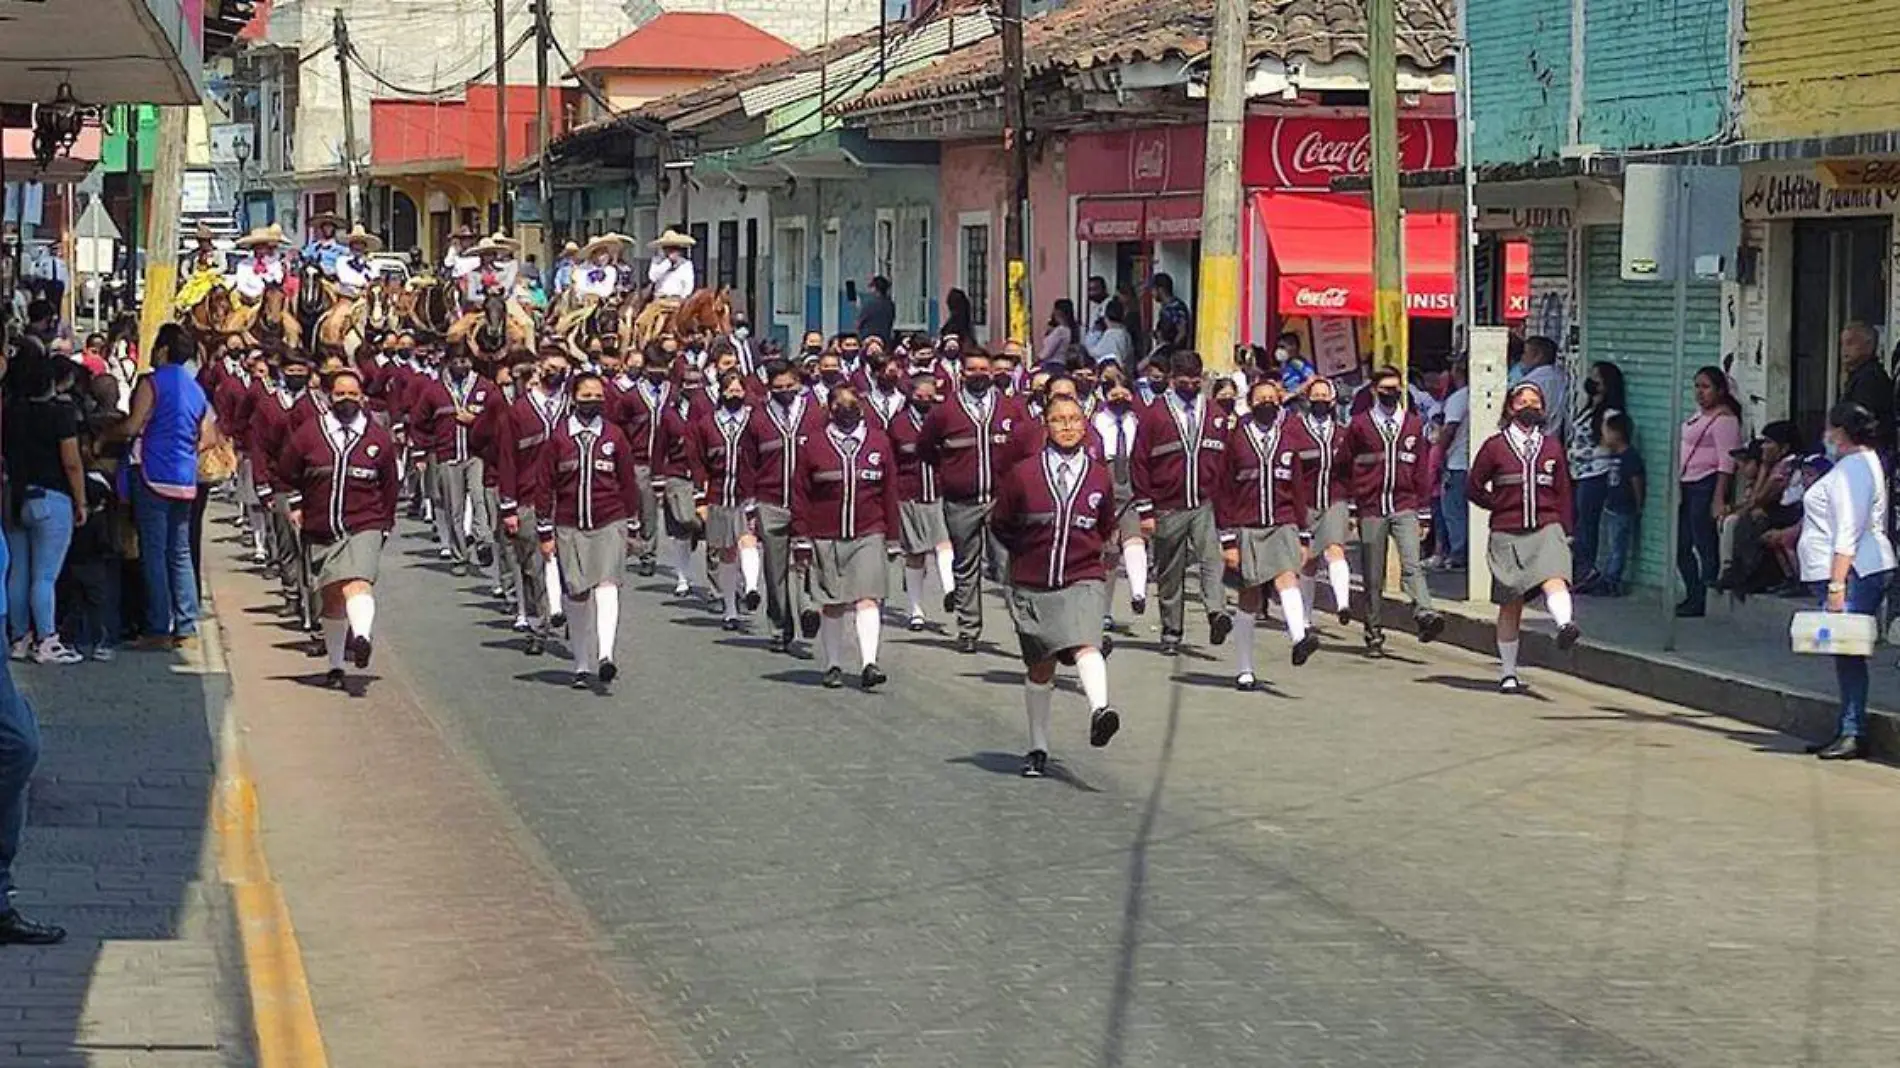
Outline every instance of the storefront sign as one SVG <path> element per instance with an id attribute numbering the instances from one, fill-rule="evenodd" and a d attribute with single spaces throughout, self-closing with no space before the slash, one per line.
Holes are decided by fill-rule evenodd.
<path id="1" fill-rule="evenodd" d="M 1315 360 L 1320 374 L 1330 378 L 1354 372 L 1358 365 L 1357 332 L 1355 319 L 1325 316 L 1312 319 L 1312 337 Z"/>
<path id="2" fill-rule="evenodd" d="M 1068 193 L 1080 196 L 1143 194 L 1196 191 L 1202 186 L 1205 156 L 1205 127 L 1181 125 L 1108 132 L 1077 134 L 1066 141 Z"/>
<path id="3" fill-rule="evenodd" d="M 1084 243 L 1112 243 L 1141 241 L 1144 235 L 1145 201 L 1137 199 L 1084 199 L 1077 202 L 1077 239 Z"/>
<path id="4" fill-rule="evenodd" d="M 1888 189 L 1900 187 L 1900 160 L 1865 159 L 1861 160 L 1836 160 L 1824 161 L 1818 165 L 1819 175 L 1825 185 L 1835 189 Z"/>
<path id="5" fill-rule="evenodd" d="M 1870 215 L 1890 215 L 1900 208 L 1900 184 L 1850 188 L 1830 188 L 1811 168 L 1754 173 L 1745 178 L 1742 209 L 1744 218 L 1754 220 Z"/>
<path id="6" fill-rule="evenodd" d="M 1158 198 L 1148 201 L 1143 236 L 1150 241 L 1193 241 L 1200 237 L 1202 229 L 1201 205 L 1199 196 Z"/>
<path id="7" fill-rule="evenodd" d="M 1327 188 L 1335 177 L 1369 173 L 1371 154 L 1369 124 L 1365 118 L 1278 116 L 1264 116 L 1248 119 L 1243 150 L 1243 183 L 1252 188 Z M 1440 118 L 1407 118 L 1399 122 L 1401 170 L 1409 171 L 1456 167 L 1455 120 Z"/>

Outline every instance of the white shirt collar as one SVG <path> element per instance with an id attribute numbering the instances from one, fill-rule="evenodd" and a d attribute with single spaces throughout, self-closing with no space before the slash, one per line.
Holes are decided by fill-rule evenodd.
<path id="1" fill-rule="evenodd" d="M 366 432 L 368 421 L 367 414 L 360 410 L 355 418 L 347 427 L 341 423 L 333 409 L 322 416 L 326 434 L 334 438 L 340 438 L 346 429 L 352 435 L 359 436 Z"/>
<path id="2" fill-rule="evenodd" d="M 570 414 L 567 421 L 567 428 L 570 435 L 577 436 L 583 432 L 587 432 L 599 435 L 604 431 L 604 420 L 598 417 L 591 423 L 585 423 L 576 415 Z"/>
<path id="3" fill-rule="evenodd" d="M 859 423 L 849 432 L 841 431 L 835 422 L 829 424 L 829 432 L 836 440 L 850 439 L 856 441 L 860 446 L 864 443 L 867 433 L 867 425 L 861 418 Z"/>
<path id="4" fill-rule="evenodd" d="M 1520 453 L 1526 451 L 1535 444 L 1542 433 L 1536 428 L 1527 430 L 1513 423 L 1505 430 L 1510 442 Z"/>

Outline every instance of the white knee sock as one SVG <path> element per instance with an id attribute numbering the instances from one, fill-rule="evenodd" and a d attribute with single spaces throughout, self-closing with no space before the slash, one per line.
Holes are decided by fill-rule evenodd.
<path id="1" fill-rule="evenodd" d="M 722 561 L 718 568 L 719 584 L 723 601 L 724 619 L 736 619 L 738 615 L 739 592 L 738 585 L 740 570 L 738 563 L 729 561 Z"/>
<path id="2" fill-rule="evenodd" d="M 1026 710 L 1029 726 L 1031 750 L 1040 750 L 1047 752 L 1049 748 L 1048 735 L 1052 714 L 1053 683 L 1037 683 L 1026 680 L 1024 690 Z"/>
<path id="3" fill-rule="evenodd" d="M 1235 650 L 1237 676 L 1252 676 L 1255 670 L 1254 659 L 1254 645 L 1256 621 L 1253 613 L 1243 610 L 1233 613 L 1233 639 Z"/>
<path id="4" fill-rule="evenodd" d="M 1337 608 L 1344 609 L 1350 605 L 1350 567 L 1344 559 L 1326 561 L 1328 578 Z"/>
<path id="5" fill-rule="evenodd" d="M 819 632 L 820 649 L 826 669 L 841 667 L 843 618 L 826 613 L 821 616 Z"/>
<path id="6" fill-rule="evenodd" d="M 750 593 L 758 590 L 761 571 L 761 555 L 758 545 L 744 545 L 739 548 L 739 565 L 744 585 L 744 592 Z"/>
<path id="7" fill-rule="evenodd" d="M 371 637 L 376 608 L 374 599 L 372 594 L 366 592 L 353 594 L 346 598 L 344 608 L 349 629 L 357 636 L 366 639 Z"/>
<path id="8" fill-rule="evenodd" d="M 908 602 L 908 612 L 911 619 L 919 618 L 923 616 L 922 603 L 923 589 L 927 579 L 927 572 L 924 566 L 913 566 L 907 565 L 905 569 L 905 586 Z"/>
<path id="9" fill-rule="evenodd" d="M 1507 641 L 1499 640 L 1497 644 L 1500 661 L 1500 679 L 1516 675 L 1520 642 L 1516 640 Z"/>
<path id="10" fill-rule="evenodd" d="M 595 607 L 598 654 L 600 659 L 612 659 L 614 652 L 619 614 L 619 591 L 617 585 L 603 585 L 595 589 L 592 599 Z"/>
<path id="11" fill-rule="evenodd" d="M 881 629 L 881 607 L 874 604 L 869 606 L 859 605 L 855 611 L 856 628 L 861 658 L 861 664 L 867 666 L 876 663 Z"/>
<path id="12" fill-rule="evenodd" d="M 941 590 L 946 593 L 955 589 L 954 562 L 954 547 L 948 543 L 935 547 L 935 557 Z"/>
<path id="13" fill-rule="evenodd" d="M 1145 599 L 1148 591 L 1149 573 L 1148 549 L 1145 543 L 1140 541 L 1130 541 L 1123 544 L 1123 563 L 1131 588 L 1131 598 Z"/>
<path id="14" fill-rule="evenodd" d="M 1573 610 L 1572 597 L 1567 587 L 1554 591 L 1546 592 L 1545 597 L 1547 610 L 1556 624 L 1560 627 L 1571 622 Z"/>
<path id="15" fill-rule="evenodd" d="M 1077 672 L 1092 711 L 1108 706 L 1108 684 L 1105 661 L 1099 650 L 1090 649 L 1077 653 L 1075 664 Z"/>
<path id="16" fill-rule="evenodd" d="M 550 556 L 543 563 L 545 590 L 545 611 L 548 616 L 555 614 L 555 606 L 561 603 L 564 596 L 558 560 Z M 571 618 L 572 613 L 567 613 Z"/>
<path id="17" fill-rule="evenodd" d="M 677 581 L 681 583 L 690 583 L 691 564 L 690 559 L 691 554 L 689 542 L 685 539 L 673 539 L 671 545 L 673 565 Z"/>
<path id="18" fill-rule="evenodd" d="M 598 652 L 595 636 L 595 611 L 591 600 L 579 601 L 564 597 L 564 608 L 568 619 L 569 641 L 573 655 L 576 671 L 591 673 L 597 668 Z"/>
<path id="19" fill-rule="evenodd" d="M 1296 643 L 1305 637 L 1308 628 L 1304 598 L 1298 584 L 1279 591 L 1279 600 L 1286 618 L 1286 626 L 1290 640 Z"/>
<path id="20" fill-rule="evenodd" d="M 333 619 L 327 617 L 321 620 L 322 631 L 330 669 L 339 670 L 345 667 L 346 641 L 349 628 L 349 621 L 343 618 Z"/>
<path id="21" fill-rule="evenodd" d="M 448 519 L 447 508 L 437 509 L 432 517 L 432 521 L 438 535 L 440 543 L 444 546 L 449 546 L 453 544 L 451 527 Z"/>

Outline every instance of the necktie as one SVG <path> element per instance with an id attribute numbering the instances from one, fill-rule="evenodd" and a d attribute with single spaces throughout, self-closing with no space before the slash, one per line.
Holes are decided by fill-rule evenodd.
<path id="1" fill-rule="evenodd" d="M 1058 461 L 1057 470 L 1058 491 L 1064 500 L 1071 497 L 1075 481 L 1075 474 L 1069 461 Z"/>
<path id="2" fill-rule="evenodd" d="M 841 437 L 840 445 L 847 457 L 855 456 L 859 445 L 857 438 L 850 436 Z"/>

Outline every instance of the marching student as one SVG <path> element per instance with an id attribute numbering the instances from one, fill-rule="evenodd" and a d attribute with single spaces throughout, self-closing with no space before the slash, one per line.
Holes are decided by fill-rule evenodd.
<path id="1" fill-rule="evenodd" d="M 797 371 L 784 360 L 774 359 L 767 362 L 765 370 L 770 388 L 767 400 L 754 408 L 741 440 L 744 462 L 753 473 L 757 528 L 762 547 L 768 616 L 775 628 L 769 647 L 776 652 L 791 651 L 795 626 L 808 628 L 807 638 L 816 637 L 818 623 L 805 608 L 791 565 L 792 519 L 792 491 L 805 440 L 824 431 L 827 416 L 801 384 Z"/>
<path id="2" fill-rule="evenodd" d="M 1389 546 L 1398 548 L 1402 585 L 1411 601 L 1420 643 L 1434 641 L 1444 630 L 1444 618 L 1436 612 L 1421 562 L 1421 509 L 1429 509 L 1429 448 L 1420 416 L 1405 401 L 1404 377 L 1396 368 L 1386 367 L 1373 374 L 1371 407 L 1352 418 L 1344 436 L 1351 467 L 1349 478 L 1357 516 L 1367 608 L 1363 625 L 1368 656 L 1382 656 L 1385 641 L 1382 616 L 1384 579 Z"/>
<path id="3" fill-rule="evenodd" d="M 719 377 L 719 404 L 691 421 L 685 439 L 689 469 L 704 507 L 703 526 L 708 547 L 718 558 L 716 581 L 723 602 L 722 626 L 727 632 L 741 629 L 739 610 L 741 602 L 747 612 L 756 611 L 760 602 L 761 550 L 753 528 L 756 512 L 754 497 L 755 476 L 741 443 L 757 409 L 748 398 L 746 375 L 735 368 Z"/>
<path id="4" fill-rule="evenodd" d="M 484 490 L 483 461 L 472 446 L 470 430 L 488 406 L 502 402 L 498 386 L 474 371 L 473 358 L 466 349 L 458 349 L 450 355 L 441 374 L 420 382 L 412 392 L 408 425 L 413 443 L 427 443 L 433 460 L 434 482 L 432 487 L 436 528 L 442 544 L 441 557 L 451 562 L 451 575 L 466 575 L 470 563 L 492 552 Z"/>
<path id="5" fill-rule="evenodd" d="M 908 601 L 907 629 L 914 632 L 924 629 L 923 593 L 927 575 L 926 564 L 934 558 L 941 590 L 954 590 L 954 553 L 934 466 L 923 459 L 918 448 L 922 430 L 930 410 L 939 403 L 939 381 L 929 367 L 912 370 L 910 390 L 904 407 L 891 417 L 887 432 L 896 455 L 896 490 L 900 503 L 899 539 L 905 556 L 905 588 Z"/>
<path id="6" fill-rule="evenodd" d="M 811 595 L 822 611 L 819 638 L 825 664 L 824 687 L 842 687 L 845 612 L 851 609 L 860 656 L 862 689 L 869 691 L 888 680 L 877 664 L 882 604 L 888 592 L 888 564 L 901 523 L 895 480 L 895 461 L 888 436 L 866 419 L 858 389 L 846 381 L 832 386 L 827 406 L 828 425 L 805 439 L 793 481 L 791 523 L 797 567 L 808 575 Z"/>
<path id="7" fill-rule="evenodd" d="M 291 521 L 288 497 L 291 488 L 284 478 L 280 465 L 295 430 L 308 420 L 303 413 L 315 410 L 319 402 L 311 388 L 312 362 L 300 352 L 289 352 L 281 360 L 281 387 L 263 404 L 253 408 L 251 423 L 254 487 L 259 498 L 271 510 L 273 561 L 286 602 L 297 612 L 301 629 L 313 633 L 318 627 L 317 605 L 299 535 Z"/>
<path id="8" fill-rule="evenodd" d="M 1122 569 L 1130 583 L 1130 609 L 1138 616 L 1146 613 L 1149 572 L 1147 545 L 1142 533 L 1141 516 L 1135 508 L 1130 458 L 1139 430 L 1140 415 L 1135 396 L 1120 369 L 1112 366 L 1104 369 L 1101 385 L 1106 399 L 1092 417 L 1092 428 L 1113 477 L 1118 519 L 1116 538 L 1120 547 Z M 1104 609 L 1104 626 L 1111 627 L 1113 623 L 1113 592 L 1116 575 L 1111 571 L 1105 584 L 1108 597 Z"/>
<path id="9" fill-rule="evenodd" d="M 389 432 L 368 418 L 360 374 L 344 370 L 331 379 L 329 411 L 295 431 L 277 465 L 288 490 L 289 522 L 298 530 L 319 597 L 323 640 L 328 659 L 327 686 L 344 690 L 346 656 L 360 672 L 368 667 L 373 651 L 372 636 L 376 608 L 373 589 L 379 573 L 381 551 L 394 528 L 401 473 L 398 454 Z"/>
<path id="10" fill-rule="evenodd" d="M 687 442 L 690 424 L 713 408 L 706 396 L 704 371 L 684 362 L 676 368 L 678 396 L 658 414 L 650 459 L 655 499 L 659 502 L 663 527 L 668 539 L 668 557 L 676 578 L 673 596 L 685 599 L 693 594 L 690 578 L 694 547 L 704 539 L 705 494 L 691 472 Z"/>
<path id="11" fill-rule="evenodd" d="M 1484 442 L 1473 459 L 1469 473 L 1469 500 L 1490 513 L 1487 553 L 1498 610 L 1496 632 L 1500 663 L 1500 691 L 1511 695 L 1525 689 L 1516 674 L 1523 609 L 1527 600 L 1541 593 L 1558 628 L 1556 638 L 1559 649 L 1570 649 L 1582 634 L 1573 617 L 1569 583 L 1572 562 L 1568 539 L 1573 520 L 1573 501 L 1565 448 L 1555 435 L 1544 432 L 1546 406 L 1542 389 L 1526 380 L 1508 391 L 1499 431 Z"/>
<path id="12" fill-rule="evenodd" d="M 640 506 L 633 518 L 637 526 L 638 570 L 641 577 L 651 577 L 657 569 L 658 542 L 661 535 L 660 501 L 655 489 L 653 470 L 656 439 L 659 433 L 662 413 L 678 399 L 672 380 L 673 362 L 677 355 L 677 342 L 671 338 L 650 343 L 642 354 L 638 377 L 629 382 L 609 413 L 609 419 L 623 430 L 633 449 L 634 463 L 640 471 Z"/>
<path id="13" fill-rule="evenodd" d="M 640 502 L 638 469 L 623 430 L 605 417 L 605 388 L 599 375 L 585 372 L 574 378 L 570 414 L 556 425 L 552 439 L 541 451 L 538 496 L 534 504 L 542 558 L 558 560 L 575 671 L 572 686 L 604 694 L 619 672 L 613 657 L 619 617 L 619 584 L 627 561 L 629 517 L 637 513 Z"/>
<path id="14" fill-rule="evenodd" d="M 499 525 L 506 539 L 504 566 L 513 569 L 517 591 L 518 618 L 514 629 L 527 635 L 524 650 L 529 656 L 542 653 L 561 609 L 556 600 L 561 590 L 558 561 L 540 554 L 538 530 L 542 516 L 535 503 L 543 497 L 545 469 L 542 457 L 568 413 L 569 357 L 558 348 L 543 347 L 540 366 L 519 389 L 511 405 L 494 407 Z"/>
<path id="15" fill-rule="evenodd" d="M 1284 410 L 1284 389 L 1276 379 L 1262 379 L 1249 390 L 1249 411 L 1230 431 L 1215 505 L 1226 563 L 1239 577 L 1239 608 L 1234 621 L 1237 665 L 1236 688 L 1246 693 L 1258 688 L 1253 661 L 1256 614 L 1261 610 L 1268 585 L 1276 591 L 1286 617 L 1294 667 L 1303 665 L 1319 647 L 1318 636 L 1309 631 L 1298 578 L 1304 555 L 1300 537 L 1306 511 L 1300 458 L 1284 427 L 1293 420 Z"/>
<path id="16" fill-rule="evenodd" d="M 1309 510 L 1306 523 L 1310 552 L 1301 584 L 1302 600 L 1310 609 L 1317 605 L 1315 572 L 1323 566 L 1340 625 L 1350 623 L 1351 576 L 1345 548 L 1350 538 L 1351 516 L 1350 460 L 1347 454 L 1345 428 L 1338 419 L 1336 388 L 1330 380 L 1315 377 L 1305 384 L 1298 417 L 1287 421 L 1283 430 L 1301 463 L 1303 497 Z"/>
<path id="17" fill-rule="evenodd" d="M 1025 703 L 1031 743 L 1022 768 L 1023 777 L 1042 777 L 1047 770 L 1055 674 L 1058 664 L 1074 664 L 1091 711 L 1090 745 L 1105 747 L 1121 727 L 1119 715 L 1109 702 L 1106 661 L 1102 653 L 1101 607 L 1106 597 L 1104 551 L 1112 551 L 1116 517 L 1112 477 L 1106 465 L 1090 456 L 1085 446 L 1089 423 L 1080 404 L 1067 396 L 1052 398 L 1045 411 L 1046 443 L 1039 453 L 1023 460 L 1003 475 L 998 487 L 991 521 L 1009 553 L 1010 581 L 1007 593 L 1025 667 Z"/>
<path id="18" fill-rule="evenodd" d="M 1234 622 L 1226 608 L 1223 568 L 1213 509 L 1231 417 L 1217 408 L 1203 391 L 1203 363 L 1198 353 L 1182 350 L 1169 357 L 1169 389 L 1142 412 L 1131 454 L 1131 482 L 1142 535 L 1154 543 L 1160 599 L 1161 654 L 1176 656 L 1184 637 L 1185 587 L 1189 567 L 1198 567 L 1203 605 L 1207 613 L 1211 645 L 1224 643 Z"/>

